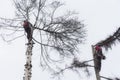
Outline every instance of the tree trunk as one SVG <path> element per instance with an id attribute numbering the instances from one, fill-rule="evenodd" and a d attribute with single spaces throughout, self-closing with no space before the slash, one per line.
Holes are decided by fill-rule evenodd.
<path id="1" fill-rule="evenodd" d="M 25 73 L 23 78 L 25 78 L 22 80 L 31 80 L 31 78 L 32 72 L 31 74 L 32 68 L 32 63 L 31 65 L 32 59 L 32 52 L 33 44 L 28 44 L 27 50 L 26 53 L 26 60 L 25 69 Z"/>
<path id="2" fill-rule="evenodd" d="M 31 80 L 32 72 L 31 73 L 32 69 L 32 54 L 33 44 L 34 44 L 32 40 L 33 30 L 31 25 L 29 25 L 31 28 L 31 38 L 28 40 L 26 54 L 25 53 L 26 57 L 26 62 L 24 71 L 25 71 L 24 75 L 23 80 Z"/>
<path id="3" fill-rule="evenodd" d="M 95 67 L 96 67 L 95 55 L 94 57 L 95 51 L 93 44 L 92 46 L 92 50 L 94 63 L 94 67 L 96 78 L 96 80 L 101 80 L 100 77 L 98 70 L 97 71 Z"/>

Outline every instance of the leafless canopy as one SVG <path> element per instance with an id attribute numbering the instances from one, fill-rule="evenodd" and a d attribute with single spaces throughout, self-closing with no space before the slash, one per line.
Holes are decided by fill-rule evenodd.
<path id="1" fill-rule="evenodd" d="M 36 44 L 40 45 L 41 56 L 41 60 L 47 65 L 51 62 L 55 62 L 57 61 L 50 57 L 49 51 L 52 49 L 54 49 L 57 55 L 57 52 L 61 57 L 62 55 L 62 59 L 71 55 L 74 56 L 77 49 L 77 45 L 83 42 L 84 41 L 85 33 L 84 24 L 81 23 L 74 12 L 70 12 L 70 11 L 64 14 L 60 13 L 59 15 L 58 13 L 63 5 L 62 3 L 58 1 L 46 0 L 13 0 L 15 5 L 16 11 L 16 17 L 12 19 L 8 19 L 0 18 L 0 24 L 1 28 L 5 28 L 14 31 L 13 33 L 21 31 L 19 32 L 23 31 L 22 24 L 23 20 L 27 20 L 34 26 L 32 26 L 34 30 L 33 35 L 33 40 Z M 14 39 L 18 38 L 18 36 L 15 38 Z M 24 35 L 23 33 L 21 36 Z"/>

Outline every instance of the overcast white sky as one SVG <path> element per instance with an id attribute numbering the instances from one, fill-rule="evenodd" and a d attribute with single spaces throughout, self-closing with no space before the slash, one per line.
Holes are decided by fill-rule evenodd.
<path id="1" fill-rule="evenodd" d="M 87 40 L 85 45 L 81 46 L 80 45 L 81 57 L 83 59 L 92 59 L 92 55 L 91 46 L 92 45 L 99 41 L 104 39 L 115 31 L 120 25 L 120 0 L 64 0 L 69 11 L 70 10 L 74 10 L 78 12 L 79 12 L 79 16 L 77 16 L 81 18 L 81 20 L 84 20 L 84 24 L 86 25 L 87 33 Z M 24 37 L 17 40 L 16 39 L 14 43 L 10 43 L 8 44 L 2 41 L 1 37 L 0 40 L 0 80 L 9 80 L 7 79 L 14 80 L 21 80 L 23 77 L 24 72 L 25 56 L 25 50 L 26 48 L 25 43 L 27 42 L 25 38 Z M 119 76 L 120 78 L 120 66 L 119 62 L 120 58 L 120 44 L 118 43 L 119 44 L 112 48 L 114 49 L 107 51 L 109 52 L 104 51 L 105 54 L 107 58 L 103 63 L 102 68 L 101 75 L 108 77 L 114 77 Z M 32 76 L 32 80 L 53 80 L 50 78 L 50 74 L 47 74 L 47 72 L 42 72 L 41 68 L 39 66 L 39 56 L 36 56 L 34 53 L 33 58 L 33 65 L 34 65 L 32 70 L 33 72 Z M 14 12 L 14 10 L 12 7 L 13 5 L 11 1 L 13 0 L 0 0 L 0 17 L 12 17 Z M 65 72 L 65 76 L 61 79 L 66 80 L 95 80 L 95 76 L 93 70 L 91 70 L 92 75 L 91 76 L 90 78 L 85 78 L 85 76 L 86 75 L 82 74 L 83 75 L 80 77 L 78 77 L 75 73 L 71 71 L 67 71 Z M 82 77 L 83 76 L 84 75 L 84 77 Z"/>

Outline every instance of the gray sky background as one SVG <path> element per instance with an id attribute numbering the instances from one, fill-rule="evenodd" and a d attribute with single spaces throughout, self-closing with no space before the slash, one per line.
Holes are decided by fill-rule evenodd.
<path id="1" fill-rule="evenodd" d="M 80 46 L 81 56 L 79 57 L 83 60 L 87 60 L 92 59 L 92 56 L 91 45 L 93 45 L 97 42 L 101 40 L 103 40 L 115 31 L 117 30 L 120 25 L 120 0 L 64 0 L 65 3 L 68 10 L 74 10 L 77 12 L 79 12 L 79 16 L 78 17 L 82 20 L 84 20 L 84 24 L 86 25 L 87 33 L 87 39 L 85 45 Z M 25 44 L 27 41 L 25 37 L 21 37 L 23 38 L 18 39 L 11 43 L 6 43 L 0 38 L 0 80 L 9 80 L 7 79 L 14 80 L 21 80 L 23 77 L 24 72 L 25 56 L 25 52 L 26 48 Z M 109 52 L 104 51 L 105 56 L 106 54 L 107 59 L 104 61 L 103 62 L 101 73 L 101 75 L 108 77 L 114 77 L 119 76 L 120 78 L 120 66 L 119 62 L 120 58 L 120 45 L 118 42 L 118 45 L 114 46 L 113 49 L 108 51 Z M 39 67 L 39 58 L 38 54 L 34 54 L 33 57 L 33 66 L 34 64 L 32 71 L 33 71 L 32 76 L 32 80 L 52 80 L 50 74 L 45 71 L 41 71 L 43 70 Z M 11 18 L 12 18 L 14 14 L 14 10 L 12 2 L 11 1 L 13 0 L 0 0 L 0 17 Z M 93 69 L 91 68 L 90 70 L 92 74 L 90 78 L 85 78 L 85 74 L 81 73 L 81 77 L 77 77 L 79 76 L 75 73 L 69 70 L 66 71 L 64 75 L 65 76 L 60 79 L 65 80 L 95 80 L 95 77 Z"/>

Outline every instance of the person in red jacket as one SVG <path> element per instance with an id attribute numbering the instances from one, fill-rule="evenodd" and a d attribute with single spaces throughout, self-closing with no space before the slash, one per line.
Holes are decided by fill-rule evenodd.
<path id="1" fill-rule="evenodd" d="M 27 34 L 27 38 L 29 42 L 30 41 L 32 40 L 31 28 L 32 24 L 26 20 L 25 20 L 23 24 L 24 29 Z"/>
<path id="2" fill-rule="evenodd" d="M 101 60 L 104 59 L 105 59 L 105 57 L 102 52 L 102 49 L 100 45 L 96 45 L 95 48 L 95 55 L 94 53 L 95 61 L 95 67 L 98 72 L 100 72 L 101 68 Z"/>

